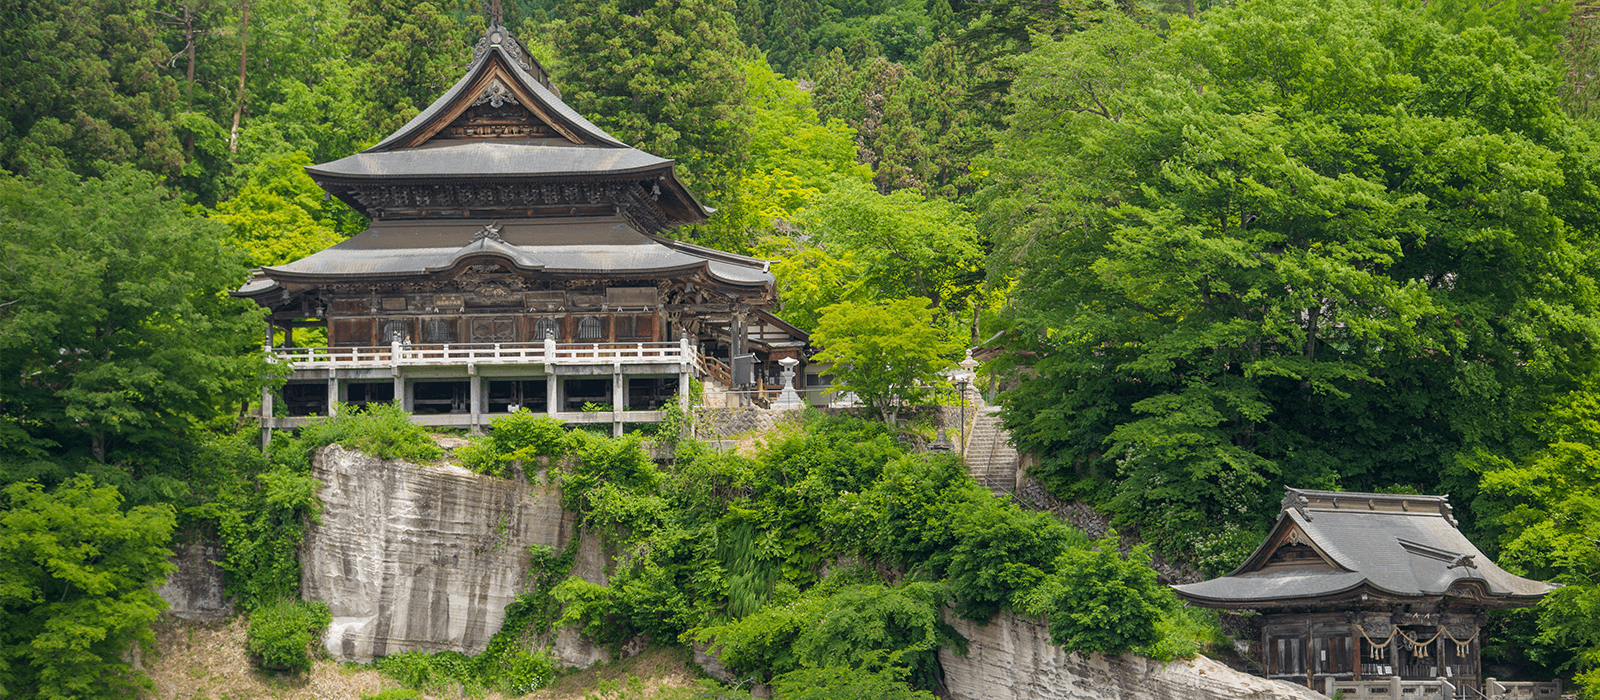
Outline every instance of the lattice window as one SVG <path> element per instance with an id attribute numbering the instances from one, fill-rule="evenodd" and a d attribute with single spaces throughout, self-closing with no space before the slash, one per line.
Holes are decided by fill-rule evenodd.
<path id="1" fill-rule="evenodd" d="M 578 339 L 581 341 L 598 341 L 604 339 L 604 330 L 603 325 L 599 317 L 593 316 L 585 316 L 579 321 L 578 328 Z"/>
<path id="2" fill-rule="evenodd" d="M 452 343 L 456 341 L 456 329 L 453 321 L 444 319 L 431 319 L 426 325 L 424 335 L 424 342 L 431 343 Z"/>
<path id="3" fill-rule="evenodd" d="M 553 338 L 557 340 L 561 340 L 561 330 L 560 325 L 557 319 L 552 317 L 541 317 L 535 323 L 533 340 L 541 342 L 548 337 Z"/>
<path id="4" fill-rule="evenodd" d="M 394 342 L 409 342 L 409 333 L 407 325 L 404 321 L 396 320 L 390 320 L 383 323 L 381 331 L 381 341 L 386 344 Z"/>

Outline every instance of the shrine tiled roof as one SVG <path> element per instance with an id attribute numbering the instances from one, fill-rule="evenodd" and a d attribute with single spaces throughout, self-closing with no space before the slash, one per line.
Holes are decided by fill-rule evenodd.
<path id="1" fill-rule="evenodd" d="M 1267 540 L 1235 571 L 1226 576 L 1173 588 L 1181 597 L 1200 605 L 1235 607 L 1263 607 L 1367 593 L 1395 597 L 1474 596 L 1487 606 L 1527 606 L 1557 586 L 1516 576 L 1500 568 L 1473 545 L 1457 527 L 1446 497 L 1300 490 L 1289 488 L 1284 509 Z M 1279 547 L 1295 544 L 1307 545 L 1318 555 L 1302 564 L 1274 562 L 1273 556 Z"/>
<path id="2" fill-rule="evenodd" d="M 620 217 L 525 218 L 498 222 L 473 219 L 377 221 L 359 235 L 300 260 L 261 270 L 266 278 L 280 282 L 322 282 L 338 280 L 419 278 L 449 270 L 468 259 L 492 256 L 516 269 L 562 275 L 610 277 L 650 277 L 703 270 L 716 282 L 737 286 L 768 287 L 775 283 L 767 261 L 736 255 L 639 233 Z M 264 290 L 247 285 L 238 293 L 249 294 Z"/>

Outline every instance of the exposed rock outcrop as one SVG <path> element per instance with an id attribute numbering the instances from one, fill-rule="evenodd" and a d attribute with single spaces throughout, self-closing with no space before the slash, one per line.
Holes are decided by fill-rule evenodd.
<path id="1" fill-rule="evenodd" d="M 542 483 L 482 476 L 453 465 L 385 461 L 333 445 L 316 452 L 312 473 L 323 482 L 321 523 L 309 531 L 302 557 L 302 593 L 305 598 L 327 602 L 334 619 L 324 643 L 336 659 L 363 662 L 391 653 L 407 650 L 481 652 L 502 623 L 505 608 L 523 588 L 528 565 L 527 547 L 534 543 L 563 548 L 575 529 L 573 516 L 562 510 L 557 490 Z M 591 539 L 581 551 L 573 573 L 604 583 L 604 559 Z"/>
<path id="2" fill-rule="evenodd" d="M 1004 612 L 986 626 L 951 617 L 950 623 L 969 640 L 968 656 L 962 657 L 941 649 L 940 658 L 952 700 L 987 700 L 994 697 L 1030 700 L 1326 700 L 1326 696 L 1295 685 L 1244 674 L 1202 656 L 1193 660 L 1164 663 L 1132 654 L 1115 657 L 1069 653 L 1051 643 L 1045 623 Z"/>
<path id="3" fill-rule="evenodd" d="M 172 546 L 174 556 L 169 560 L 177 567 L 156 591 L 169 605 L 169 612 L 178 618 L 207 621 L 226 618 L 233 613 L 233 606 L 224 595 L 222 570 L 215 562 L 221 558 L 220 547 L 213 539 L 204 538 Z"/>

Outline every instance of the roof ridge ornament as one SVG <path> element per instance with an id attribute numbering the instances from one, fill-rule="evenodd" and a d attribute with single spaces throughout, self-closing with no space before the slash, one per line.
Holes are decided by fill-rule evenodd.
<path id="1" fill-rule="evenodd" d="M 485 226 L 473 235 L 473 242 L 484 239 L 488 239 L 504 243 L 501 233 L 501 225 L 496 221 Z"/>
<path id="2" fill-rule="evenodd" d="M 1281 503 L 1281 508 L 1284 513 L 1293 508 L 1305 520 L 1309 522 L 1313 519 L 1310 515 L 1307 509 L 1310 504 L 1310 499 L 1297 489 L 1286 487 L 1286 495 Z"/>

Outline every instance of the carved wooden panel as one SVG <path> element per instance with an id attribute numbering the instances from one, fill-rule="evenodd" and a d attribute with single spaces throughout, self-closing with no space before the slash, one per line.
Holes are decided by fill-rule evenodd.
<path id="1" fill-rule="evenodd" d="M 389 318 L 380 321 L 378 336 L 376 340 L 378 345 L 387 345 L 397 341 L 405 343 L 415 342 L 417 336 L 412 319 L 401 319 Z"/>
<path id="2" fill-rule="evenodd" d="M 348 319 L 335 319 L 331 321 L 332 339 L 332 344 L 336 346 L 370 346 L 375 344 L 373 340 L 374 326 L 373 320 L 369 318 L 352 318 Z"/>
<path id="3" fill-rule="evenodd" d="M 381 309 L 388 311 L 403 311 L 407 309 L 407 299 L 404 297 L 386 297 L 381 300 Z"/>
<path id="4" fill-rule="evenodd" d="M 606 289 L 606 305 L 615 308 L 631 308 L 654 307 L 659 305 L 660 301 L 658 291 L 653 287 L 614 287 Z"/>
<path id="5" fill-rule="evenodd" d="M 371 310 L 369 301 L 365 299 L 337 299 L 332 302 L 332 307 L 331 312 L 339 314 L 362 314 L 367 313 Z"/>
<path id="6" fill-rule="evenodd" d="M 516 341 L 515 330 L 515 317 L 474 317 L 469 320 L 470 332 L 470 342 L 479 343 L 506 342 L 512 342 Z"/>

